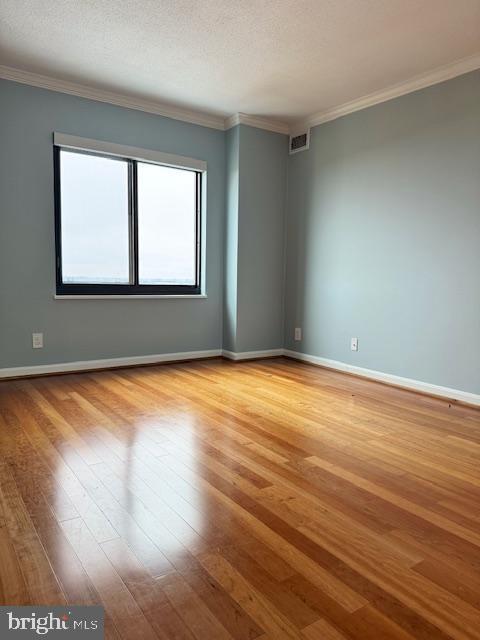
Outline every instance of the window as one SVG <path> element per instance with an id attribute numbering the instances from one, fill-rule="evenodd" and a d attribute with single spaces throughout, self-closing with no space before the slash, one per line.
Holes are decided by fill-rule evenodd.
<path id="1" fill-rule="evenodd" d="M 58 139 L 69 140 L 74 137 L 55 134 L 55 168 L 57 295 L 197 295 L 201 293 L 200 278 L 200 247 L 202 178 L 205 168 L 203 162 L 145 151 L 146 159 L 139 159 L 137 149 L 104 143 L 82 144 L 82 148 L 58 144 Z M 116 152 L 130 150 L 133 156 Z M 175 166 L 177 162 L 188 166 Z"/>

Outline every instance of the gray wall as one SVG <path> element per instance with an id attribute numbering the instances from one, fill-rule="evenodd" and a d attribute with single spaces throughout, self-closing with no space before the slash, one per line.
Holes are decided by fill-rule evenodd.
<path id="1" fill-rule="evenodd" d="M 0 368 L 81 360 L 222 348 L 224 176 L 224 132 L 7 81 L 0 81 Z M 199 158 L 208 162 L 208 190 L 206 276 L 208 300 L 91 300 L 57 301 L 53 299 L 55 275 L 52 131 L 61 132 Z M 45 332 L 45 349 L 31 350 L 31 333 L 35 331 Z"/>
<path id="2" fill-rule="evenodd" d="M 286 179 L 286 136 L 242 126 L 224 132 L 7 81 L 0 82 L 0 368 L 85 360 L 225 348 L 236 351 L 277 348 L 283 346 L 283 291 L 284 191 Z M 206 229 L 206 281 L 208 298 L 199 300 L 54 300 L 55 277 L 53 168 L 52 135 L 54 131 L 199 158 L 208 162 Z M 45 348 L 32 350 L 31 332 L 44 332 Z"/>
<path id="3" fill-rule="evenodd" d="M 227 190 L 225 260 L 225 282 L 224 345 L 226 349 L 240 352 L 283 348 L 284 243 L 285 196 L 288 142 L 286 136 L 243 125 L 239 125 L 227 133 L 226 142 L 227 172 Z"/>
<path id="4" fill-rule="evenodd" d="M 240 125 L 240 171 L 238 249 L 238 310 L 237 351 L 246 351 L 281 348 L 283 344 L 284 309 L 283 305 L 284 273 L 284 229 L 288 142 L 287 136 L 251 127 Z"/>
<path id="5" fill-rule="evenodd" d="M 286 348 L 394 374 L 476 393 L 480 390 L 480 71 L 425 89 L 313 128 L 310 150 L 290 157 L 287 233 Z M 303 342 L 293 342 L 294 326 L 303 326 Z M 351 352 L 349 342 L 351 336 L 359 337 L 359 352 Z"/>
<path id="6" fill-rule="evenodd" d="M 236 126 L 227 131 L 225 137 L 225 147 L 226 169 L 225 175 L 226 187 L 225 230 L 224 265 L 225 269 L 224 276 L 224 304 L 223 327 L 223 346 L 226 350 L 235 352 L 237 348 L 236 340 L 237 336 L 238 258 L 238 225 L 239 203 L 240 127 Z"/>
<path id="7" fill-rule="evenodd" d="M 326 358 L 472 392 L 480 393 L 480 110 L 480 72 L 476 72 L 313 128 L 310 150 L 287 158 L 285 136 L 241 125 L 226 133 L 153 115 L 0 80 L 0 368 L 92 359 L 222 348 L 238 351 L 274 349 L 282 346 Z M 55 301 L 52 132 L 56 131 L 200 158 L 208 162 L 206 300 L 101 300 Z M 45 333 L 45 349 L 31 349 L 31 332 Z M 303 342 L 293 342 L 293 329 L 303 327 Z M 359 337 L 359 353 L 350 352 L 349 339 Z M 288 172 L 287 222 L 284 228 L 285 190 Z M 284 239 L 287 243 L 285 288 Z"/>

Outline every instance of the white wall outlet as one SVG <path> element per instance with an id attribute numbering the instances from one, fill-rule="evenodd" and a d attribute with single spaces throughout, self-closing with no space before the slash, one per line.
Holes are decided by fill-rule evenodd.
<path id="1" fill-rule="evenodd" d="M 44 345 L 43 340 L 43 333 L 32 333 L 32 347 L 35 349 L 43 348 Z"/>
<path id="2" fill-rule="evenodd" d="M 351 351 L 358 351 L 358 338 L 356 337 L 352 337 L 351 340 Z"/>
<path id="3" fill-rule="evenodd" d="M 301 341 L 302 339 L 302 329 L 298 327 L 294 329 L 294 340 L 297 341 Z"/>

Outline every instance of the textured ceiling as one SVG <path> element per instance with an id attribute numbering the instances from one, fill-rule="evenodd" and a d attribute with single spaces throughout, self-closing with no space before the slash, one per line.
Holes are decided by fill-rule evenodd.
<path id="1" fill-rule="evenodd" d="M 143 98 L 162 101 L 223 115 L 242 112 L 292 121 L 322 111 L 400 82 L 480 51 L 480 0 L 121 0 L 0 0 L 0 64 Z"/>

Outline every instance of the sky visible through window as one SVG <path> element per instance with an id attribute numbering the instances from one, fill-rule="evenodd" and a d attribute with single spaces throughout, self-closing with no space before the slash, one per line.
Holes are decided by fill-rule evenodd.
<path id="1" fill-rule="evenodd" d="M 61 150 L 62 271 L 64 283 L 129 284 L 128 164 L 125 160 L 89 155 Z M 177 284 L 194 285 L 196 278 L 195 252 L 196 190 L 196 172 L 138 162 L 138 225 L 139 247 L 139 284 Z"/>

